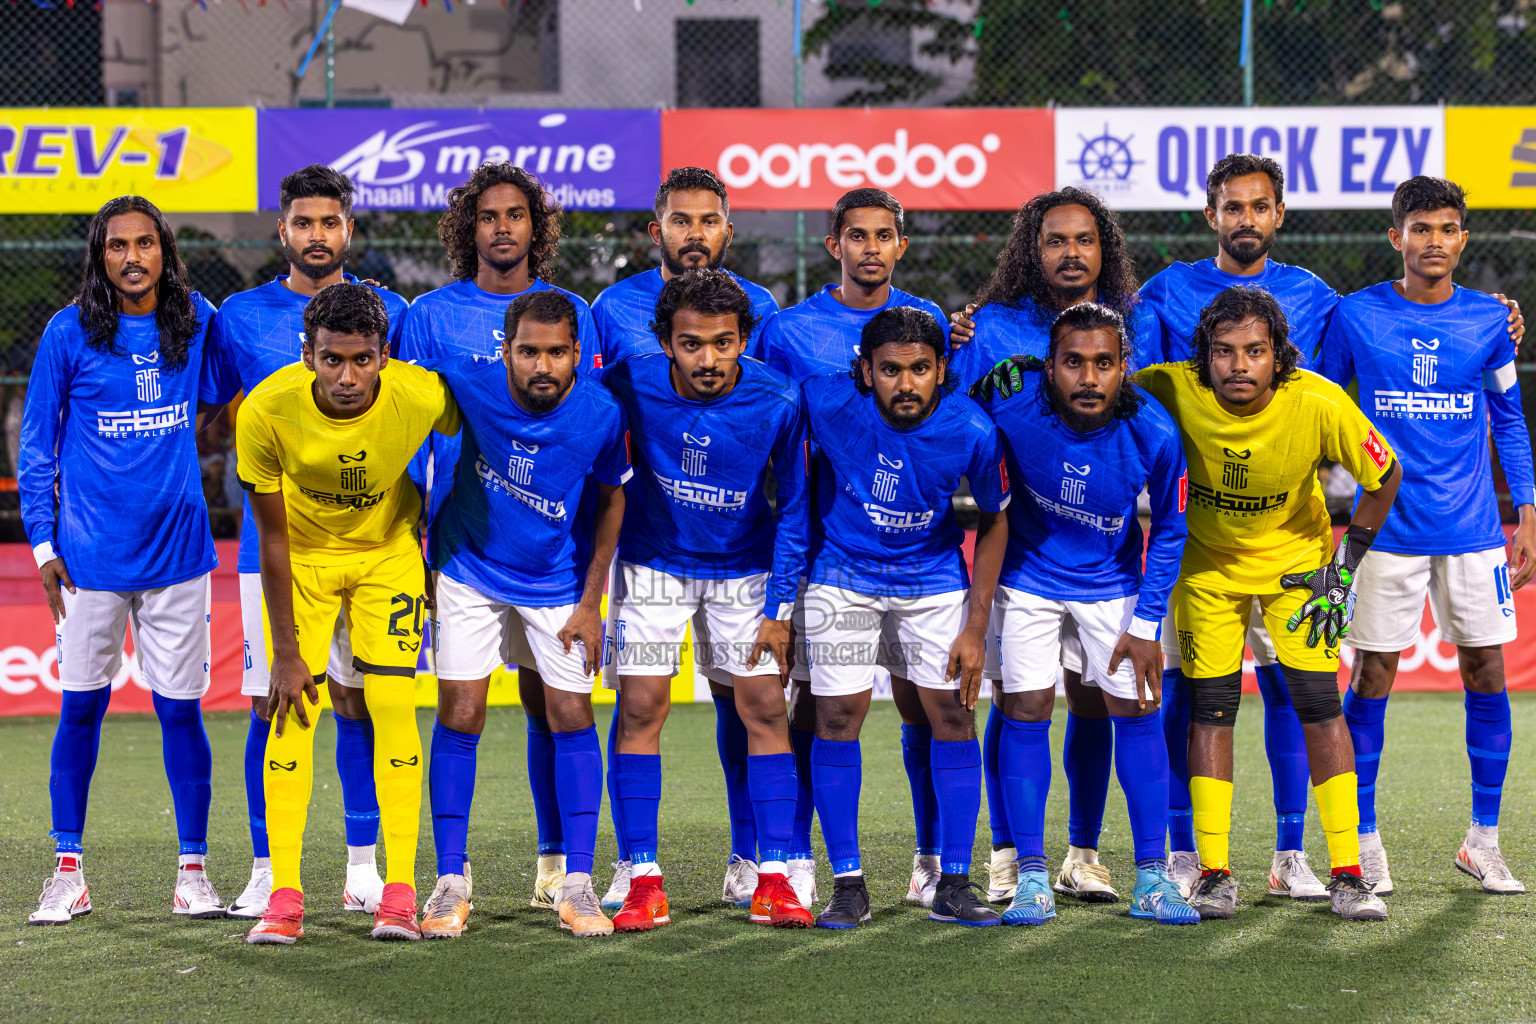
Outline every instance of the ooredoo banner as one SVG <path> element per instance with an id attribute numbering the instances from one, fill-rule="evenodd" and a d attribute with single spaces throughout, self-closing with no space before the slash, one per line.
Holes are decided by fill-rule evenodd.
<path id="1" fill-rule="evenodd" d="M 729 189 L 733 207 L 764 210 L 826 209 L 850 189 L 872 186 L 889 190 L 911 209 L 1010 209 L 1053 185 L 1051 111 L 1031 109 L 946 108 L 940 109 L 903 109 L 677 110 L 662 113 L 662 166 L 703 166 L 716 172 Z"/>
<path id="2" fill-rule="evenodd" d="M 659 171 L 659 112 L 651 110 L 280 109 L 259 111 L 258 177 L 261 209 L 277 209 L 281 178 L 295 169 L 314 163 L 330 165 L 353 179 L 357 187 L 357 209 L 444 209 L 450 192 L 483 163 L 509 161 L 534 173 L 565 209 L 647 209 L 651 207 Z"/>
<path id="3" fill-rule="evenodd" d="M 1231 153 L 1252 153 L 1275 158 L 1285 173 L 1284 203 L 1294 209 L 1388 208 L 1397 183 L 1417 174 L 1444 176 L 1446 163 L 1445 112 L 1441 107 L 1356 107 L 1150 108 L 1059 108 L 1055 113 L 1055 186 L 1079 186 L 1099 192 L 1114 207 L 1130 210 L 1187 210 L 1205 206 L 1205 175 L 1218 160 Z"/>

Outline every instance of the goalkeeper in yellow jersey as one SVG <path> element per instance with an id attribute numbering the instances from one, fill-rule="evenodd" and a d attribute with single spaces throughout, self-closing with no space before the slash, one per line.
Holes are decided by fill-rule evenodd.
<path id="1" fill-rule="evenodd" d="M 375 734 L 374 771 L 387 864 L 385 884 L 371 934 L 378 939 L 419 939 L 414 874 L 421 801 L 422 751 L 414 710 L 414 680 L 425 610 L 425 571 L 416 528 L 422 503 L 406 469 L 431 430 L 453 435 L 460 427 L 460 413 L 443 379 L 414 365 L 389 360 L 387 312 L 377 293 L 365 285 L 342 283 L 325 288 L 304 309 L 303 361 L 275 372 L 249 395 L 238 413 L 237 452 L 240 481 L 248 489 L 259 533 L 262 583 L 268 619 L 272 721 L 264 771 L 273 890 L 268 910 L 247 936 L 250 943 L 294 943 L 302 934 L 301 846 L 313 772 L 313 726 L 336 617 L 344 613 Z"/>
<path id="2" fill-rule="evenodd" d="M 1188 543 L 1171 602 L 1179 653 L 1194 693 L 1188 752 L 1194 824 L 1203 875 L 1190 900 L 1204 918 L 1232 918 L 1238 893 L 1227 856 L 1232 799 L 1233 728 L 1239 702 L 1242 652 L 1254 596 L 1261 610 L 1303 730 L 1314 793 L 1330 851 L 1332 909 L 1349 920 L 1384 920 L 1388 909 L 1361 878 L 1353 746 L 1342 713 L 1337 676 L 1340 640 L 1346 631 L 1356 570 L 1392 506 L 1403 473 L 1393 453 L 1360 410 L 1336 384 L 1296 366 L 1298 353 L 1277 300 L 1261 290 L 1233 287 L 1220 293 L 1201 313 L 1190 361 L 1153 366 L 1138 373 L 1136 382 L 1159 399 L 1181 429 L 1189 470 Z M 1342 464 L 1364 488 L 1355 515 L 1336 548 L 1317 480 L 1318 463 L 1325 458 Z"/>

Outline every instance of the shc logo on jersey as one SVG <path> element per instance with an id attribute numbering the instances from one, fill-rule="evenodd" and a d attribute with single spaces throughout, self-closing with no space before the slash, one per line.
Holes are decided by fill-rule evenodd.
<path id="1" fill-rule="evenodd" d="M 500 490 L 546 518 L 557 522 L 565 519 L 566 511 L 563 501 L 544 497 L 526 488 L 530 483 L 534 461 L 517 456 L 509 456 L 508 475 L 511 479 L 505 478 L 493 471 L 482 452 L 475 462 L 475 471 L 489 492 Z"/>
<path id="2" fill-rule="evenodd" d="M 707 454 L 704 450 L 711 443 L 710 436 L 697 437 L 684 430 L 683 437 L 685 444 L 680 460 L 681 471 L 689 477 L 698 478 L 707 474 Z"/>
<path id="3" fill-rule="evenodd" d="M 1086 493 L 1086 481 L 1069 477 L 1064 477 L 1061 482 L 1061 501 L 1071 505 L 1081 505 L 1085 499 Z"/>
<path id="4" fill-rule="evenodd" d="M 1412 357 L 1412 381 L 1421 388 L 1428 388 L 1434 385 L 1437 379 L 1437 355 L 1430 353 L 1415 353 Z"/>
<path id="5" fill-rule="evenodd" d="M 1245 463 L 1233 462 L 1224 462 L 1222 476 L 1222 486 L 1231 489 L 1246 489 L 1248 482 L 1248 467 Z"/>
<path id="6" fill-rule="evenodd" d="M 152 368 L 136 371 L 135 377 L 136 383 L 136 397 L 138 401 L 147 403 L 157 401 L 161 398 L 162 393 L 158 369 Z"/>
<path id="7" fill-rule="evenodd" d="M 366 491 L 367 487 L 366 475 L 367 467 L 345 467 L 340 470 L 340 485 L 343 491 L 359 492 Z"/>
<path id="8" fill-rule="evenodd" d="M 885 470 L 877 470 L 872 481 L 872 494 L 877 501 L 884 502 L 894 501 L 899 481 L 899 475 Z"/>

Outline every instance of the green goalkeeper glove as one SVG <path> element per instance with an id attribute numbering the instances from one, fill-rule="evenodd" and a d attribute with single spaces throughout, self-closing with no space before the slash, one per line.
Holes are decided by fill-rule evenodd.
<path id="1" fill-rule="evenodd" d="M 1309 572 L 1284 574 L 1279 582 L 1285 589 L 1306 588 L 1311 596 L 1287 621 L 1287 629 L 1294 633 L 1304 622 L 1311 620 L 1306 643 L 1310 647 L 1317 647 L 1320 635 L 1327 647 L 1335 647 L 1347 635 L 1351 593 L 1359 564 L 1375 540 L 1376 530 L 1351 524 L 1336 550 L 1332 561 Z"/>
<path id="2" fill-rule="evenodd" d="M 999 362 L 969 388 L 968 396 L 978 401 L 987 401 L 993 398 L 1006 399 L 1024 390 L 1024 374 L 1043 372 L 1046 363 L 1034 356 L 1012 355 Z"/>

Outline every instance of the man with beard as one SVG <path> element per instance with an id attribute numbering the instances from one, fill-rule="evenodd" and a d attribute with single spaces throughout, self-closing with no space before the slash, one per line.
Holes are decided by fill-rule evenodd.
<path id="1" fill-rule="evenodd" d="M 865 325 L 851 373 L 814 377 L 803 384 L 815 452 L 818 521 L 804 607 L 806 646 L 816 710 L 816 733 L 812 751 L 813 793 L 834 876 L 834 890 L 817 926 L 850 930 L 871 917 L 857 834 L 859 794 L 862 778 L 861 727 L 868 712 L 882 638 L 892 635 L 902 648 L 903 671 L 915 686 L 932 731 L 928 761 L 939 814 L 940 871 L 929 919 L 970 926 L 997 925 L 1001 915 L 976 896 L 969 873 L 982 785 L 981 760 L 974 719 L 992 597 L 1007 540 L 1008 479 L 995 427 L 973 400 L 950 392 L 944 333 L 932 315 L 908 306 L 882 310 Z M 974 580 L 969 578 L 951 502 L 964 476 L 981 511 L 974 556 Z"/>
<path id="2" fill-rule="evenodd" d="M 212 759 L 199 702 L 208 689 L 210 574 L 216 563 L 195 445 L 192 414 L 213 307 L 189 286 L 172 229 L 156 206 L 131 194 L 107 202 L 90 221 L 85 274 L 76 301 L 51 318 L 41 338 L 27 389 L 19 446 L 18 484 L 22 519 L 56 628 L 61 712 L 51 751 L 49 788 L 56 861 L 30 925 L 63 925 L 93 910 L 83 872 L 83 843 L 88 797 L 113 681 L 122 666 L 125 629 L 132 624 L 142 676 L 161 726 L 165 768 L 173 802 L 180 851 L 171 913 L 197 918 L 222 917 L 225 909 L 205 873 Z"/>
<path id="3" fill-rule="evenodd" d="M 505 352 L 504 322 L 509 305 L 521 296 L 550 290 L 564 296 L 576 310 L 575 341 L 585 353 L 597 353 L 596 332 L 588 303 L 575 294 L 547 283 L 556 265 L 563 213 L 533 174 L 508 162 L 481 165 L 464 184 L 450 191 L 448 207 L 438 222 L 438 233 L 449 258 L 455 281 L 417 297 L 406 314 L 400 342 L 401 357 L 426 364 L 463 357 L 501 365 Z M 557 909 L 566 857 L 553 771 L 556 746 L 550 732 L 537 673 L 518 674 L 520 699 L 527 718 L 527 764 L 537 824 L 537 867 L 530 905 L 536 909 Z M 453 488 L 462 438 L 435 434 L 429 439 L 431 476 L 428 482 L 428 531 Z M 433 740 L 457 743 L 460 755 L 473 761 L 480 729 L 469 732 L 453 728 Z M 440 714 L 447 723 L 476 721 L 472 698 L 461 716 L 443 703 L 444 692 L 440 689 Z"/>
<path id="4" fill-rule="evenodd" d="M 214 319 L 209 338 L 208 374 L 200 395 L 202 402 L 223 406 L 242 392 L 248 395 L 273 372 L 299 361 L 304 340 L 303 314 L 311 298 L 330 285 L 357 280 L 344 270 L 354 224 L 351 213 L 354 190 L 350 179 L 329 167 L 315 164 L 289 174 L 281 181 L 278 235 L 290 273 L 228 298 Z M 356 671 L 344 621 L 338 617 L 327 674 L 337 733 L 336 763 L 343 793 L 348 867 L 342 903 L 345 910 L 373 913 L 384 885 L 375 862 L 379 809 L 373 781 L 373 732 L 360 672 Z M 248 495 L 244 503 L 238 566 L 245 654 L 241 693 L 252 699 L 244 761 L 246 793 L 254 858 L 249 884 L 227 910 L 231 917 L 258 918 L 266 911 L 272 885 L 262 778 L 268 729 L 269 657 L 263 630 L 264 615 L 256 525 Z M 373 285 L 384 305 L 390 324 L 389 347 L 397 349 L 408 303 L 395 293 Z"/>
<path id="5" fill-rule="evenodd" d="M 592 306 L 598 333 L 598 365 L 605 372 L 627 357 L 658 352 L 652 321 L 658 298 L 666 283 L 690 269 L 723 267 L 733 233 L 726 187 L 715 174 L 701 167 L 673 168 L 656 191 L 650 236 L 660 249 L 662 266 L 617 282 L 600 292 Z M 724 900 L 745 908 L 756 888 L 757 839 L 746 779 L 747 734 L 730 686 L 712 678 L 710 685 L 717 711 L 717 746 L 725 780 L 733 848 L 723 887 Z M 770 291 L 734 274 L 724 271 L 749 298 L 755 326 L 746 338 L 745 354 L 756 356 L 764 328 L 779 308 Z M 609 910 L 620 906 L 628 890 L 631 863 L 621 828 L 614 879 L 603 901 Z M 613 804 L 615 732 L 618 720 L 617 714 L 610 729 L 608 789 Z"/>
<path id="6" fill-rule="evenodd" d="M 604 380 L 623 406 L 634 434 L 637 472 L 627 491 L 633 511 L 625 520 L 611 605 L 605 683 L 620 689 L 615 746 L 610 750 L 616 823 L 634 867 L 631 887 L 612 923 L 618 931 L 647 931 L 670 920 L 658 856 L 657 820 L 662 787 L 660 741 L 685 630 L 691 619 L 699 665 L 729 675 L 746 735 L 746 787 L 756 826 L 756 885 L 749 902 L 750 921 L 784 927 L 808 927 L 813 920 L 787 881 L 787 859 L 796 806 L 796 769 L 782 688 L 787 678 L 791 615 L 807 548 L 808 508 L 804 493 L 807 448 L 800 393 L 790 381 L 757 360 L 741 358 L 754 322 L 751 300 L 727 271 L 702 268 L 671 278 L 658 296 L 653 325 L 663 353 L 630 356 L 608 371 Z M 764 483 L 770 466 L 777 485 L 778 522 L 767 502 Z"/>
<path id="7" fill-rule="evenodd" d="M 1081 301 L 1096 302 L 1117 312 L 1125 326 L 1131 353 L 1137 353 L 1140 339 L 1158 336 L 1154 317 L 1136 299 L 1135 269 L 1119 222 L 1097 194 L 1070 187 L 1036 196 L 1021 207 L 994 273 L 965 312 L 955 314 L 952 337 L 966 340 L 951 355 L 952 370 L 964 385 L 973 382 L 999 361 L 1015 354 L 1045 359 L 1051 345 L 1051 325 L 1061 311 Z M 1110 781 L 1113 741 L 1111 716 L 1095 679 L 1083 676 L 1082 653 L 1073 617 L 1064 618 L 1061 648 L 1067 712 L 1062 758 L 1069 791 L 1068 848 L 1054 884 L 1055 891 L 1087 902 L 1113 902 L 1119 899 L 1107 868 L 1099 862 L 1098 849 Z M 989 866 L 989 898 L 1001 904 L 1012 900 L 1018 882 L 1016 850 L 998 765 L 1005 716 L 994 698 L 982 742 L 993 850 Z M 989 648 L 985 676 L 997 690 L 1003 677 L 995 641 Z M 1133 366 L 1143 361 L 1139 354 L 1130 357 Z"/>
<path id="8" fill-rule="evenodd" d="M 891 283 L 895 266 L 907 249 L 903 208 L 892 194 L 877 188 L 860 188 L 844 194 L 833 207 L 825 246 L 841 268 L 841 279 L 773 317 L 762 333 L 764 361 L 798 383 L 816 375 L 846 371 L 849 359 L 858 355 L 863 327 L 880 311 L 901 305 L 924 310 L 943 324 L 943 312 L 933 303 L 898 289 Z M 938 815 L 928 760 L 931 731 L 915 688 L 902 676 L 902 667 L 894 661 L 882 667 L 892 672 L 892 692 L 902 718 L 903 759 L 912 793 L 917 835 L 913 874 L 906 900 L 930 906 L 939 874 Z M 797 656 L 792 667 L 791 735 L 796 755 L 800 790 L 790 861 L 790 879 L 805 906 L 816 903 L 815 859 L 811 844 L 813 805 L 810 789 L 810 753 L 814 737 L 815 707 L 803 656 Z M 803 635 L 803 608 L 797 603 L 797 630 Z M 887 644 L 885 654 L 899 654 L 897 645 Z"/>
<path id="9" fill-rule="evenodd" d="M 1012 477 L 1026 488 L 1025 498 L 1009 505 L 1010 538 L 992 612 L 991 633 L 1000 652 L 1000 785 L 1018 856 L 1019 885 L 1002 922 L 1011 925 L 1040 925 L 1056 916 L 1043 845 L 1046 800 L 1051 778 L 1049 734 L 1062 627 L 1069 617 L 1076 625 L 1088 678 L 1095 680 L 1113 723 L 1117 773 L 1128 804 L 1138 874 L 1130 915 L 1171 925 L 1196 924 L 1200 918 L 1166 876 L 1167 751 L 1158 719 L 1161 661 L 1158 638 L 1183 553 L 1188 480 L 1178 430 L 1159 404 L 1145 401 L 1125 374 L 1131 348 L 1119 314 L 1106 306 L 1082 302 L 1057 317 L 1033 395 L 982 403 L 998 425 Z M 1136 504 L 1144 486 L 1152 496 L 1151 535 L 1145 553 Z"/>
<path id="10" fill-rule="evenodd" d="M 465 846 L 476 771 L 475 749 L 484 725 L 490 673 L 502 663 L 516 663 L 524 692 L 536 686 L 555 750 L 550 769 L 565 847 L 562 891 L 553 894 L 563 928 L 583 937 L 612 932 L 592 890 L 591 873 L 603 779 L 602 758 L 591 706 L 592 679 L 603 655 L 600 604 L 624 513 L 623 485 L 631 475 L 624 412 L 608 391 L 577 369 L 581 361 L 577 306 L 558 289 L 527 290 L 506 308 L 501 364 L 463 356 L 426 363 L 446 377 L 465 418 L 457 479 L 431 533 L 433 567 L 439 572 L 433 633 L 440 698 L 429 766 L 438 880 L 424 911 L 421 931 L 426 938 L 457 937 L 466 928 L 472 891 Z"/>

